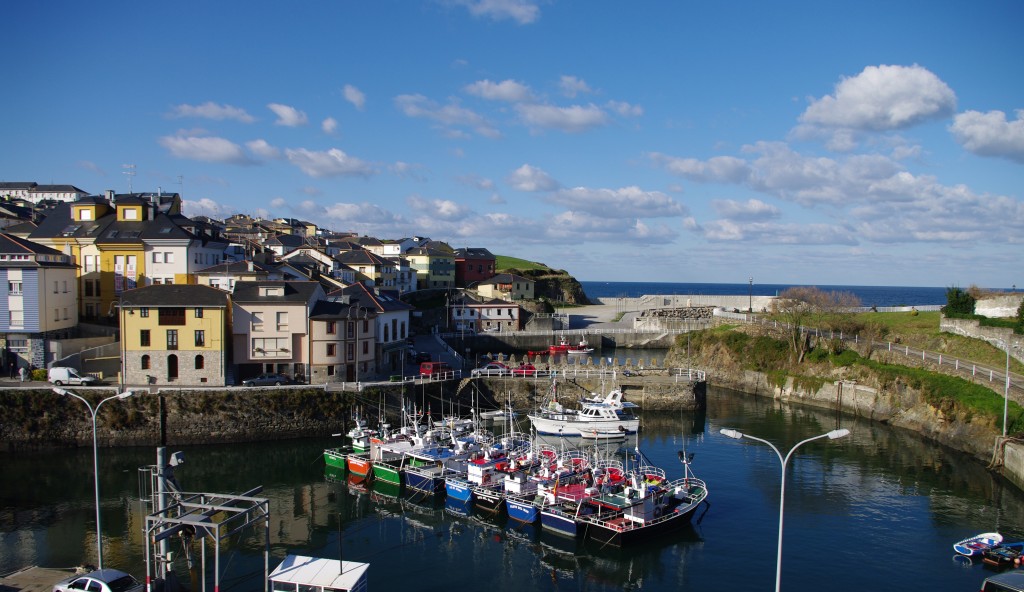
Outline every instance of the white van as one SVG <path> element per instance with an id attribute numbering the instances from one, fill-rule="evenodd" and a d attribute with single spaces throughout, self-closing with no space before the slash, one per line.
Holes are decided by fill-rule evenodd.
<path id="1" fill-rule="evenodd" d="M 68 367 L 51 367 L 48 372 L 48 381 L 56 385 L 61 386 L 66 384 L 71 385 L 78 385 L 91 386 L 96 384 L 100 381 L 94 376 L 90 375 L 82 375 L 76 369 Z"/>

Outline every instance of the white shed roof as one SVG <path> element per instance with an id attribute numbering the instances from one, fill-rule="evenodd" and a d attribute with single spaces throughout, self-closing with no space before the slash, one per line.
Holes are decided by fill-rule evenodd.
<path id="1" fill-rule="evenodd" d="M 361 585 L 365 588 L 365 578 L 369 565 L 365 563 L 319 558 L 297 555 L 287 555 L 280 565 L 270 574 L 269 579 L 273 582 L 310 585 L 335 590 L 351 590 Z"/>

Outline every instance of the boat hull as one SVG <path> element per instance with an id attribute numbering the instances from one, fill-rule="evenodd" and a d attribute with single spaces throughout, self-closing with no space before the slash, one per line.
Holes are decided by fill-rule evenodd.
<path id="1" fill-rule="evenodd" d="M 548 532 L 571 538 L 578 538 L 582 532 L 580 528 L 575 515 L 576 509 L 575 505 L 571 506 L 559 504 L 552 506 L 546 506 L 540 509 L 540 521 L 543 529 Z"/>
<path id="2" fill-rule="evenodd" d="M 602 434 L 611 434 L 620 433 L 625 435 L 638 433 L 639 419 L 633 419 L 618 421 L 578 421 L 551 419 L 530 414 L 530 419 L 537 433 L 544 435 L 552 435 L 570 437 L 580 437 L 585 435 Z"/>
<path id="3" fill-rule="evenodd" d="M 534 496 L 519 498 L 507 497 L 505 501 L 507 511 L 509 518 L 526 524 L 537 524 L 540 515 L 540 511 L 538 506 L 533 503 Z"/>
<path id="4" fill-rule="evenodd" d="M 344 471 L 346 468 L 346 460 L 348 455 L 348 451 L 336 448 L 324 449 L 324 460 L 326 466 L 333 467 Z"/>
<path id="5" fill-rule="evenodd" d="M 473 488 L 473 504 L 475 508 L 490 514 L 496 514 L 502 511 L 504 505 L 505 497 L 503 489 L 499 487 L 485 487 L 477 486 Z"/>
<path id="6" fill-rule="evenodd" d="M 346 466 L 349 473 L 358 477 L 367 478 L 371 476 L 371 464 L 368 454 L 362 453 L 364 454 L 350 454 L 346 460 Z"/>
<path id="7" fill-rule="evenodd" d="M 599 521 L 584 519 L 581 523 L 584 537 L 599 544 L 617 547 L 633 546 L 658 536 L 662 536 L 683 529 L 689 522 L 699 503 L 684 506 L 679 506 L 659 518 L 641 525 L 636 525 L 623 518 Z"/>
<path id="8" fill-rule="evenodd" d="M 985 533 L 962 540 L 954 545 L 954 550 L 959 554 L 966 556 L 979 556 L 987 549 L 989 549 L 1001 543 L 1003 539 L 1002 534 L 994 533 Z"/>
<path id="9" fill-rule="evenodd" d="M 394 463 L 386 461 L 374 461 L 372 465 L 373 479 L 382 481 L 396 485 L 401 485 L 402 481 L 401 475 L 402 471 L 399 463 Z"/>
<path id="10" fill-rule="evenodd" d="M 406 487 L 415 490 L 433 495 L 441 493 L 445 491 L 445 476 L 441 467 L 406 467 L 403 474 Z"/>
<path id="11" fill-rule="evenodd" d="M 471 503 L 473 498 L 472 485 L 468 480 L 456 478 L 449 478 L 445 480 L 445 491 L 448 498 L 454 500 L 465 503 Z"/>

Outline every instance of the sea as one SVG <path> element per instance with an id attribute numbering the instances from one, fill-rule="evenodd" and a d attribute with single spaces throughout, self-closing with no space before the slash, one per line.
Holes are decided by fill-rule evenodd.
<path id="1" fill-rule="evenodd" d="M 682 296 L 705 295 L 731 295 L 776 296 L 786 289 L 798 286 L 794 284 L 677 283 L 655 282 L 625 282 L 579 281 L 589 299 L 606 298 L 628 298 L 649 295 L 671 295 Z M 872 286 L 836 285 L 815 285 L 820 289 L 827 292 L 851 293 L 860 299 L 862 306 L 892 307 L 901 306 L 946 305 L 946 287 Z"/>

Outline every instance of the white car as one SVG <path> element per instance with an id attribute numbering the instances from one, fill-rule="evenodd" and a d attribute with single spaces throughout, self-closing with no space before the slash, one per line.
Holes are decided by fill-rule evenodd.
<path id="1" fill-rule="evenodd" d="M 497 362 L 491 362 L 480 368 L 473 369 L 471 372 L 471 376 L 475 377 L 480 376 L 505 376 L 511 374 L 511 370 L 504 364 Z"/>
<path id="2" fill-rule="evenodd" d="M 143 592 L 145 586 L 129 574 L 119 570 L 108 568 L 70 577 L 57 583 L 53 587 L 52 592 L 71 592 L 75 591 L 100 592 Z"/>

